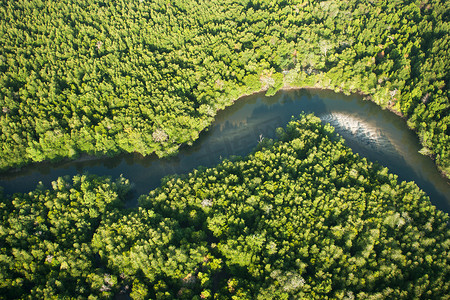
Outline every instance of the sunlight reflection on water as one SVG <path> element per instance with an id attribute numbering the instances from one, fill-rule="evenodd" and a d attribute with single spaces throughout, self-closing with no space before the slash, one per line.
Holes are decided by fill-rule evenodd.
<path id="1" fill-rule="evenodd" d="M 364 144 L 366 146 L 377 152 L 389 152 L 394 154 L 396 150 L 394 146 L 384 133 L 376 127 L 366 122 L 360 118 L 349 114 L 339 113 L 334 113 L 324 114 L 319 116 L 322 121 L 328 123 L 333 126 L 340 135 L 345 139 L 349 139 L 360 144 Z"/>

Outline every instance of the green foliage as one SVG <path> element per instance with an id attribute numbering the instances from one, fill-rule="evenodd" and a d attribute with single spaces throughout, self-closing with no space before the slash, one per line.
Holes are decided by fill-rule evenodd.
<path id="1" fill-rule="evenodd" d="M 193 142 L 201 131 L 211 123 L 217 110 L 231 104 L 239 96 L 261 90 L 271 95 L 284 86 L 314 86 L 346 92 L 361 92 L 370 96 L 372 100 L 407 117 L 411 128 L 417 130 L 423 144 L 444 172 L 450 173 L 448 74 L 450 60 L 448 3 L 440 0 L 366 3 L 359 1 L 285 1 L 277 2 L 255 1 L 153 1 L 131 0 L 81 2 L 70 0 L 51 2 L 33 1 L 3 1 L 1 6 L 0 37 L 0 169 L 20 166 L 30 162 L 75 157 L 80 154 L 114 155 L 122 151 L 165 156 L 176 152 L 180 144 Z"/>
<path id="2" fill-rule="evenodd" d="M 90 295 L 110 297 L 117 288 L 117 277 L 109 274 L 99 265 L 91 246 L 91 239 L 100 223 L 108 211 L 112 212 L 118 210 L 121 199 L 129 189 L 128 181 L 122 178 L 114 182 L 108 179 L 82 175 L 76 176 L 71 180 L 62 177 L 53 183 L 53 190 L 47 190 L 42 186 L 27 194 L 17 194 L 8 199 L 1 197 L 0 254 L 0 294 L 7 299 L 28 297 L 42 299 L 56 297 L 75 297 L 85 298 Z"/>

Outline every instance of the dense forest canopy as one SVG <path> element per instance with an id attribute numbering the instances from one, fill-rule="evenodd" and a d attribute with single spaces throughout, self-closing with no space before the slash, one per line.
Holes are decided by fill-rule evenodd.
<path id="1" fill-rule="evenodd" d="M 140 198 L 140 208 L 124 209 L 123 204 L 132 185 L 127 180 L 83 175 L 56 179 L 51 188 L 40 185 L 30 193 L 9 195 L 0 194 L 0 298 L 110 298 L 119 293 L 129 294 L 134 299 L 212 299 L 371 298 L 376 299 L 445 298 L 450 294 L 450 236 L 448 216 L 431 205 L 428 197 L 412 182 L 400 182 L 387 169 L 354 155 L 328 125 L 323 126 L 318 118 L 310 115 L 291 121 L 285 129 L 278 129 L 278 141 L 262 140 L 256 150 L 247 157 L 226 160 L 214 168 L 195 170 L 188 175 L 165 178 L 161 187 Z M 121 151 L 164 156 L 175 154 L 181 144 L 190 144 L 210 125 L 218 111 L 232 104 L 239 96 L 263 90 L 270 95 L 284 87 L 319 87 L 347 93 L 360 92 L 381 106 L 404 116 L 423 142 L 421 153 L 432 156 L 444 174 L 450 175 L 449 110 L 450 2 L 434 0 L 400 1 L 286 1 L 244 0 L 206 1 L 92 0 L 82 1 L 0 0 L 0 171 L 30 163 L 89 155 L 115 155 Z"/>
<path id="2" fill-rule="evenodd" d="M 131 186 L 122 177 L 116 181 L 84 175 L 57 179 L 50 190 L 40 185 L 35 191 L 10 197 L 1 196 L 0 253 L 0 295 L 6 298 L 109 298 L 118 293 L 129 293 L 133 299 L 328 299 L 441 299 L 448 297 L 450 290 L 449 275 L 450 231 L 448 227 L 448 216 L 431 205 L 427 196 L 413 182 L 400 182 L 385 168 L 370 163 L 354 154 L 333 133 L 333 127 L 321 125 L 320 119 L 309 115 L 290 122 L 285 129 L 278 129 L 279 141 L 263 140 L 249 157 L 226 160 L 214 168 L 195 170 L 188 175 L 167 177 L 161 187 L 140 198 L 141 207 L 125 210 L 119 204 Z"/>
<path id="3" fill-rule="evenodd" d="M 449 112 L 450 53 L 449 40 L 449 2 L 433 0 L 401 1 L 249 1 L 164 1 L 128 0 L 106 1 L 80 1 L 2 0 L 0 7 L 0 169 L 15 167 L 31 162 L 75 157 L 80 154 L 113 155 L 123 151 L 163 156 L 175 153 L 181 143 L 192 143 L 212 121 L 217 111 L 230 104 L 241 95 L 261 90 L 271 93 L 284 86 L 315 86 L 346 92 L 362 92 L 383 107 L 390 108 L 406 117 L 410 127 L 417 131 L 423 145 L 422 153 L 433 156 L 443 172 L 450 173 Z"/>

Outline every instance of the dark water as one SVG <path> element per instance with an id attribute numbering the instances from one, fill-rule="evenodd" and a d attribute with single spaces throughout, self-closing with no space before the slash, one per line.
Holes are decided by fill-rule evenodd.
<path id="1" fill-rule="evenodd" d="M 360 96 L 346 96 L 328 91 L 306 90 L 280 92 L 273 97 L 266 97 L 262 94 L 250 96 L 237 101 L 234 105 L 219 113 L 209 130 L 203 133 L 192 147 L 184 147 L 176 157 L 168 159 L 159 159 L 154 156 L 144 158 L 138 155 L 129 154 L 111 158 L 104 158 L 93 160 L 54 164 L 46 163 L 28 167 L 18 172 L 0 174 L 0 184 L 7 194 L 31 191 L 41 181 L 47 186 L 59 176 L 88 172 L 93 174 L 117 177 L 121 174 L 135 184 L 134 196 L 128 205 L 135 205 L 138 196 L 146 193 L 160 185 L 161 178 L 167 175 L 187 173 L 199 166 L 213 166 L 231 155 L 246 156 L 257 144 L 260 138 L 274 138 L 276 127 L 284 127 L 293 116 L 297 116 L 302 112 L 313 112 L 325 122 L 331 123 L 346 140 L 347 145 L 362 156 L 386 166 L 402 180 L 414 181 L 430 196 L 432 203 L 445 212 L 450 212 L 450 184 L 440 175 L 431 159 L 418 153 L 421 147 L 417 136 L 407 128 L 406 123 L 394 114 L 383 110 L 372 102 L 362 100 Z"/>

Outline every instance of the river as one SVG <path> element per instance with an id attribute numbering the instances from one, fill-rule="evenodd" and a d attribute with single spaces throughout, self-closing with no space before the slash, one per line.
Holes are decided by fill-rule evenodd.
<path id="1" fill-rule="evenodd" d="M 122 175 L 134 184 L 134 191 L 127 206 L 135 206 L 139 195 L 145 194 L 160 185 L 161 178 L 167 175 L 187 173 L 200 166 L 212 167 L 225 158 L 235 155 L 243 156 L 251 152 L 261 138 L 275 138 L 275 128 L 285 126 L 293 116 L 298 117 L 302 112 L 314 114 L 335 127 L 337 132 L 344 137 L 348 146 L 356 153 L 389 168 L 390 172 L 397 174 L 400 180 L 415 181 L 417 185 L 427 193 L 435 206 L 446 213 L 450 213 L 450 185 L 446 179 L 442 177 L 431 159 L 418 153 L 421 148 L 418 138 L 407 126 L 404 120 L 357 95 L 346 96 L 329 91 L 304 89 L 278 92 L 275 96 L 269 97 L 259 94 L 244 97 L 231 106 L 218 113 L 214 122 L 191 147 L 184 146 L 176 157 L 160 159 L 153 155 L 148 157 L 135 154 L 125 154 L 112 158 L 101 158 L 90 160 L 59 163 L 45 163 L 35 164 L 17 171 L 0 174 L 0 183 L 6 194 L 32 191 L 40 181 L 47 186 L 59 176 L 70 175 L 86 172 L 93 174 L 117 177 Z"/>

